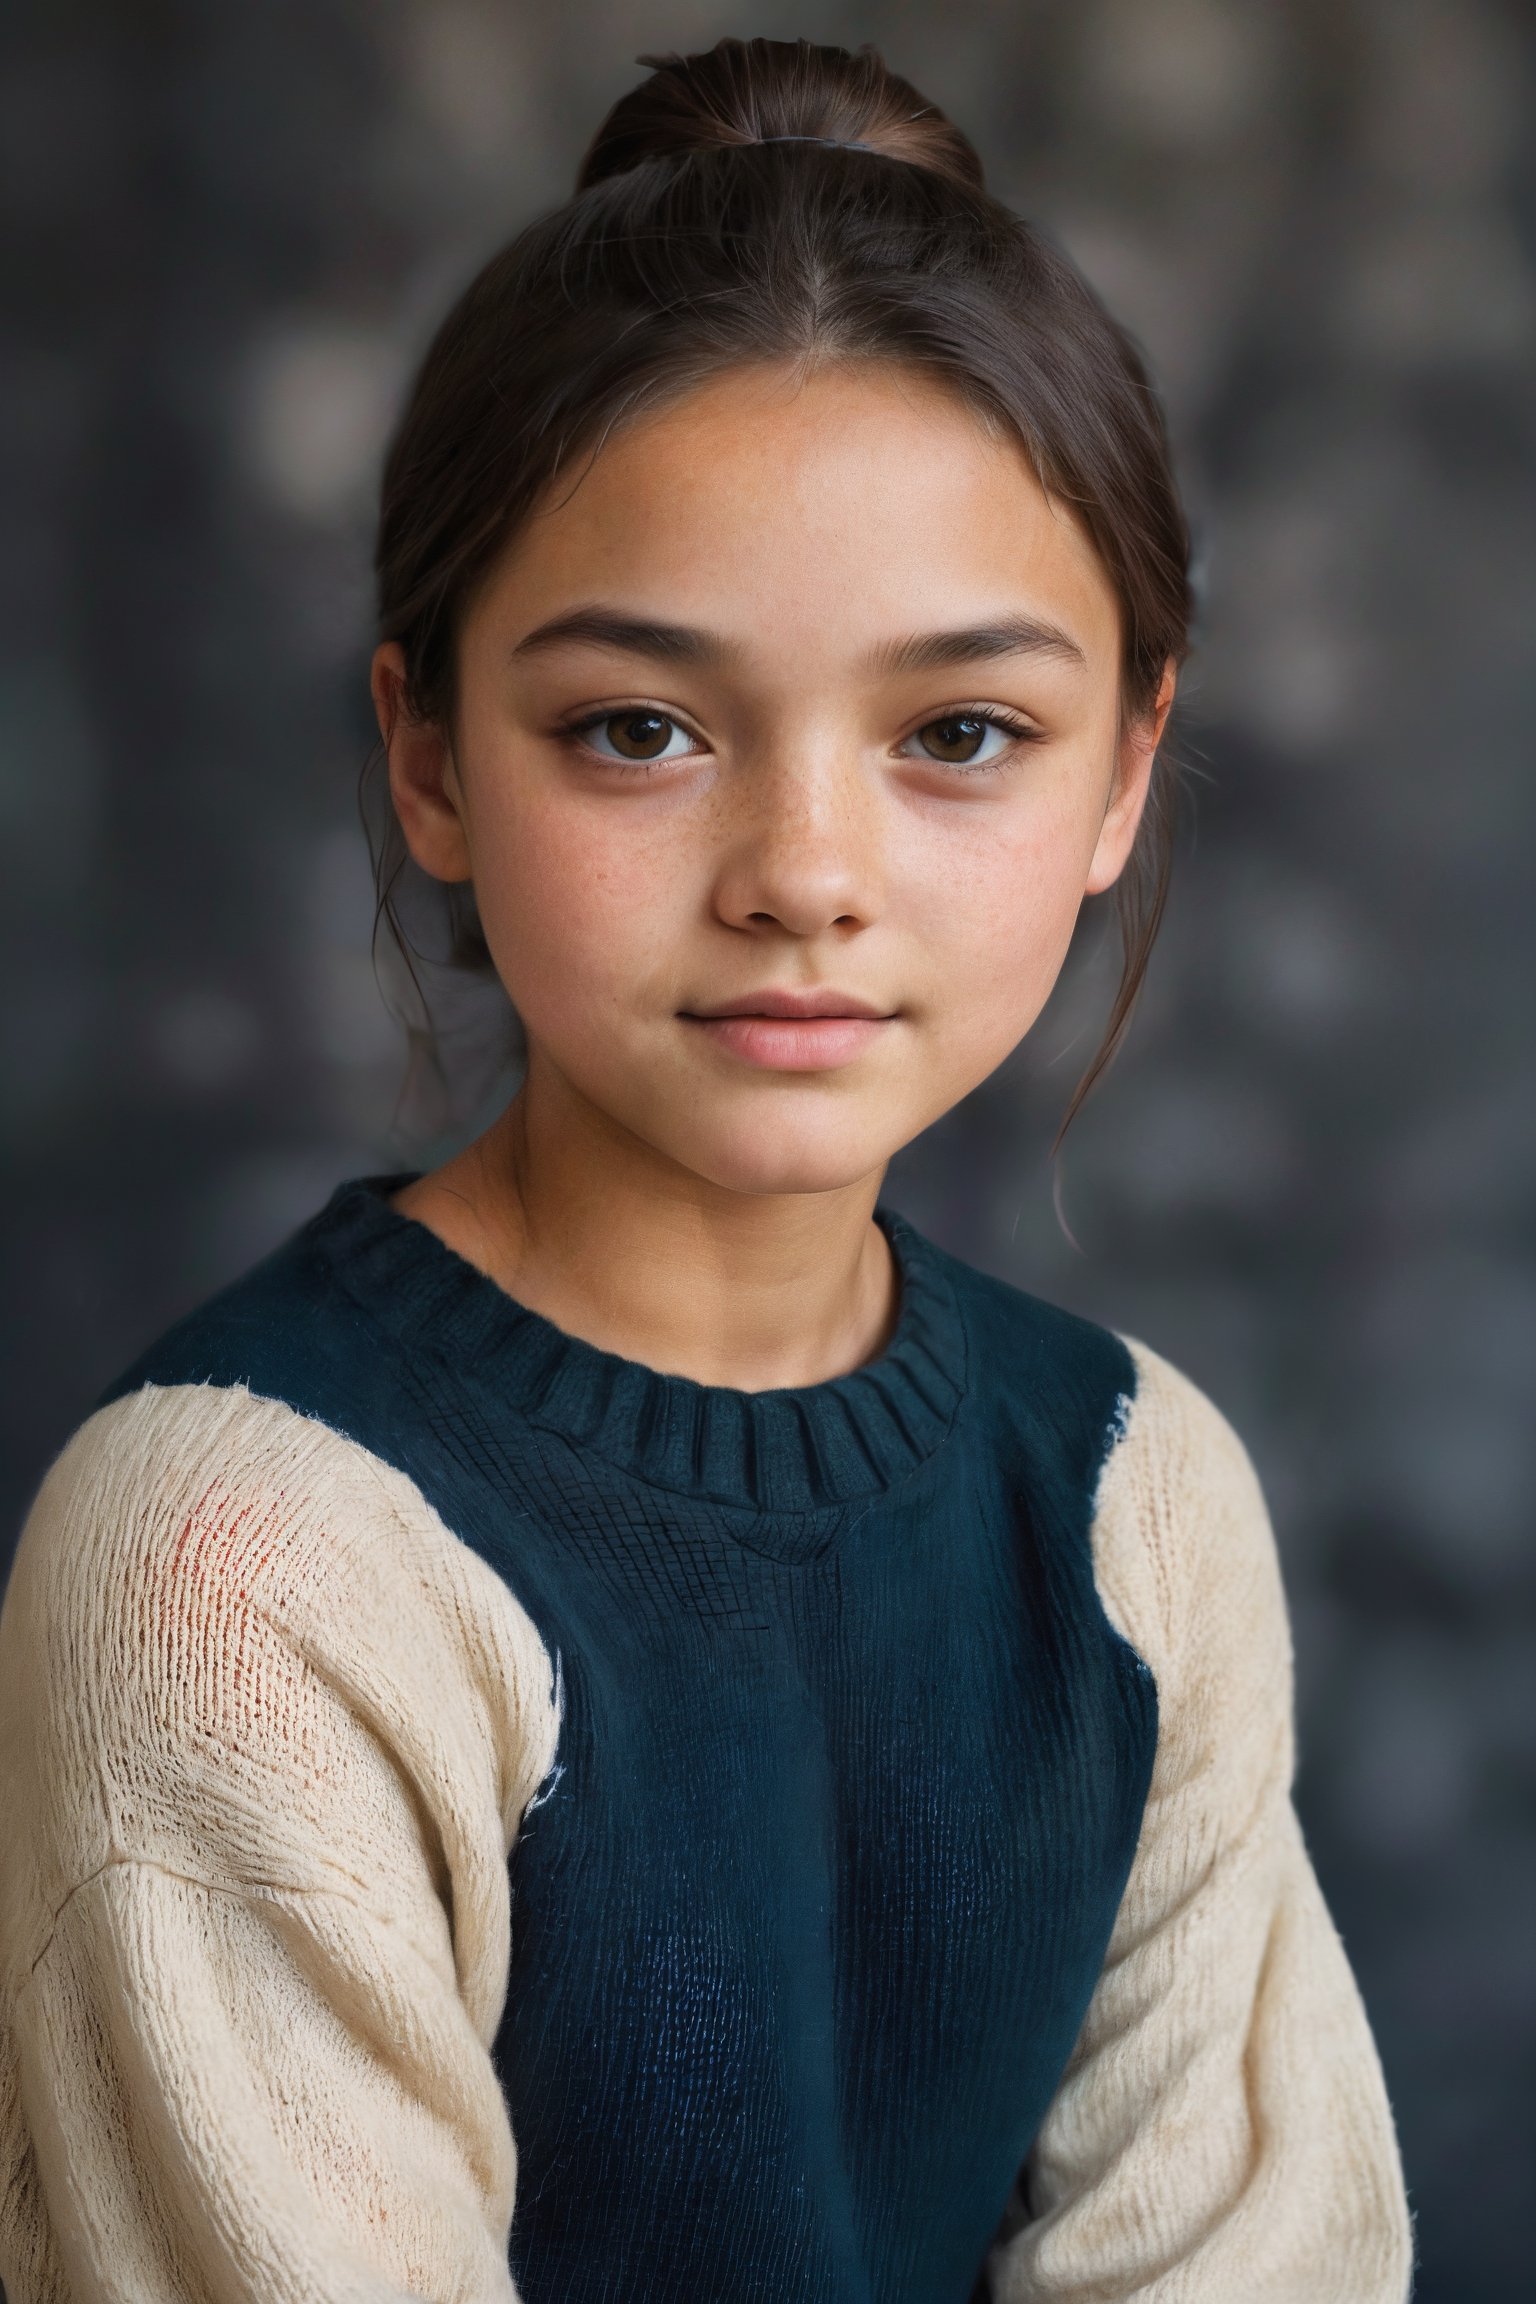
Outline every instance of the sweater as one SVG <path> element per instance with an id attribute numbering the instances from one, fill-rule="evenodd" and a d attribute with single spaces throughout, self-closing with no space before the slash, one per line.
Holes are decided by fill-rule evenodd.
<path id="1" fill-rule="evenodd" d="M 529 1310 L 388 1199 L 409 1173 L 351 1178 L 277 1249 L 170 1329 L 104 1392 L 41 1480 L 0 1615 L 0 1783 L 10 1860 L 0 1906 L 0 2275 L 14 2304 L 971 2304 L 1403 2304 L 1412 2242 L 1391 2110 L 1361 2001 L 1293 1811 L 1292 1647 L 1273 1534 L 1250 1458 L 1215 1404 L 1154 1350 L 968 1268 L 882 1206 L 901 1291 L 896 1331 L 878 1359 L 832 1382 L 756 1394 L 700 1385 L 597 1350 Z"/>

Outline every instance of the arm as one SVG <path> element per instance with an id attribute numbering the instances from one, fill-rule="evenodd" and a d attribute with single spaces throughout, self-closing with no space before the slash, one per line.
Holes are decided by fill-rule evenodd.
<path id="1" fill-rule="evenodd" d="M 1294 1760 L 1291 1638 L 1271 1526 L 1253 1466 L 1236 1434 L 1205 1394 L 1148 1347 L 1128 1338 L 1140 1379 L 1127 1431 L 1104 1468 L 1094 1527 L 1095 1572 L 1109 1618 L 1152 1667 L 1159 1692 L 1159 1746 L 1141 1836 L 1098 1988 L 1025 2172 L 1031 2221 L 993 2251 L 989 2267 L 996 2304 L 1404 2304 L 1411 2271 L 1410 2223 L 1385 2084 L 1358 1990 L 1314 1876 L 1290 1797 Z"/>
<path id="2" fill-rule="evenodd" d="M 507 1848 L 553 1753 L 557 1723 L 547 1658 L 530 1623 L 497 1577 L 453 1538 L 410 1482 L 325 1426 L 236 1387 L 149 1387 L 90 1418 L 50 1470 L 29 1516 L 0 1623 L 0 1782 L 11 1841 L 0 1937 L 0 2272 L 12 2304 L 516 2304 L 506 2256 L 516 2154 L 489 2052 L 507 1983 Z"/>

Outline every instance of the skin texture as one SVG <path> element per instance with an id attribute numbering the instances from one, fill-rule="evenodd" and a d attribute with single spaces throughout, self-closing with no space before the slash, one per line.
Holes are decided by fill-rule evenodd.
<path id="1" fill-rule="evenodd" d="M 492 958 L 528 1033 L 527 1082 L 491 1130 L 395 1201 L 525 1303 L 600 1347 L 697 1380 L 748 1388 L 824 1381 L 878 1353 L 896 1316 L 892 1260 L 871 1214 L 889 1157 L 987 1077 L 1032 1027 L 1058 977 L 1084 896 L 1111 887 L 1129 856 L 1174 687 L 1170 663 L 1154 711 L 1128 726 L 1121 715 L 1119 604 L 1083 528 L 1041 490 L 1022 451 L 925 378 L 886 367 L 736 370 L 618 433 L 523 524 L 469 605 L 460 636 L 458 703 L 451 731 L 409 716 L 399 647 L 378 650 L 372 680 L 397 811 L 416 862 L 444 881 L 472 879 Z M 700 1012 L 767 992 L 840 994 L 874 1012 L 862 1023 L 704 1022 Z M 962 661 L 901 662 L 896 651 L 923 636 L 1035 626 Z M 545 631 L 579 615 L 708 635 L 685 652 L 655 636 Z M 932 756 L 972 748 L 974 765 Z"/>

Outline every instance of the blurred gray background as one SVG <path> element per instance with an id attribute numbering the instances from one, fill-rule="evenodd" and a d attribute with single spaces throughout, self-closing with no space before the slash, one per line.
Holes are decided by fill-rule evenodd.
<path id="1" fill-rule="evenodd" d="M 890 1195 L 947 1245 L 1028 1288 L 1151 1341 L 1208 1390 L 1246 1438 L 1271 1500 L 1296 1624 L 1303 1821 L 1380 2039 L 1421 2228 L 1421 2304 L 1487 2304 L 1529 2293 L 1536 2130 L 1536 1708 L 1532 1673 L 1535 1084 L 1529 1054 L 1536 548 L 1536 124 L 1529 17 L 1499 0 L 954 0 L 941 5 L 684 5 L 681 0 L 158 0 L 101 9 L 53 0 L 14 20 L 0 98 L 11 315 L 3 353 L 0 766 L 6 1384 L 0 1394 L 2 1553 L 47 1462 L 96 1392 L 155 1331 L 302 1221 L 345 1174 L 433 1163 L 452 1147 L 396 1129 L 403 1048 L 370 966 L 371 883 L 353 793 L 367 745 L 370 505 L 381 444 L 410 365 L 450 294 L 520 221 L 564 195 L 581 145 L 644 51 L 750 33 L 874 41 L 976 137 L 997 190 L 1061 239 L 1148 349 L 1172 410 L 1209 601 L 1178 740 L 1194 772 L 1171 909 L 1129 1045 L 1066 1141 L 1057 1224 L 1047 1147 L 1114 986 L 1110 916 L 1091 906 L 1056 998 L 1014 1062 L 898 1163 Z"/>

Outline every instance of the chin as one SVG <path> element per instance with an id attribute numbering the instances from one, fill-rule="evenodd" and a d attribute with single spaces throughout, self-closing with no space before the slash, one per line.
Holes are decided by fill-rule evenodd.
<path id="1" fill-rule="evenodd" d="M 757 1127 L 726 1131 L 665 1146 L 670 1155 L 718 1189 L 756 1196 L 827 1193 L 854 1186 L 885 1164 L 895 1147 L 870 1141 L 862 1133 L 847 1129 L 779 1127 L 761 1123 Z"/>

